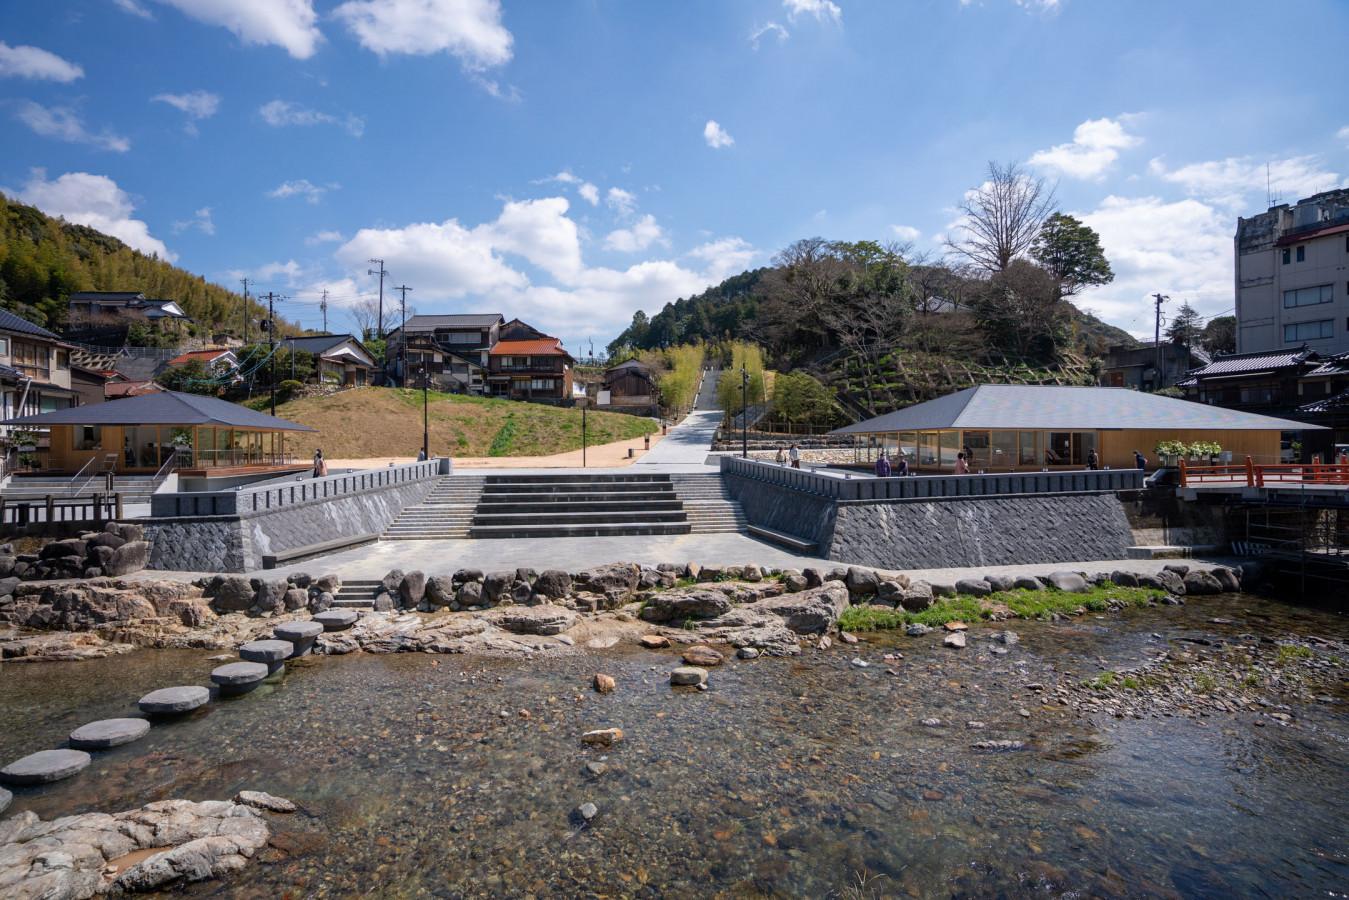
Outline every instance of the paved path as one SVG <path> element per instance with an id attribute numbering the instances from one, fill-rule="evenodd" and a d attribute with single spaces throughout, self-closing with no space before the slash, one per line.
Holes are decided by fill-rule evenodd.
<path id="1" fill-rule="evenodd" d="M 707 373 L 695 402 L 694 409 L 686 418 L 669 430 L 667 435 L 637 462 L 638 466 L 676 466 L 705 465 L 710 455 L 714 436 L 723 416 L 716 402 L 716 392 L 721 370 L 712 370 Z"/>

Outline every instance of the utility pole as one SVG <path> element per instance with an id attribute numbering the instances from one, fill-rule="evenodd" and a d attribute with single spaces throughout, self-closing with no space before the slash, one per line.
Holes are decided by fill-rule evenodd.
<path id="1" fill-rule="evenodd" d="M 320 303 L 320 307 L 323 319 L 323 331 L 326 335 L 328 332 L 327 319 L 327 312 L 328 308 L 327 297 L 328 293 L 327 289 L 323 289 L 322 294 L 322 298 Z"/>
<path id="2" fill-rule="evenodd" d="M 748 417 L 747 394 L 750 378 L 746 366 L 742 365 L 741 373 L 742 379 L 742 458 L 747 459 L 747 427 Z"/>
<path id="3" fill-rule="evenodd" d="M 429 408 L 428 387 L 429 375 L 424 358 L 419 368 L 419 374 L 422 382 L 424 431 L 423 438 L 423 456 L 424 460 L 430 461 L 429 450 Z"/>
<path id="4" fill-rule="evenodd" d="M 249 299 L 248 291 L 249 279 L 245 277 L 241 279 L 243 287 L 243 302 L 242 306 L 243 332 L 244 345 L 248 344 L 248 327 L 249 311 L 248 307 Z"/>
<path id="5" fill-rule="evenodd" d="M 380 269 L 376 270 L 367 269 L 367 275 L 379 275 L 379 300 L 377 322 L 377 338 L 381 339 L 384 337 L 383 320 L 383 282 L 386 275 L 388 274 L 384 267 L 384 259 L 370 259 L 369 263 L 378 263 Z"/>
<path id="6" fill-rule="evenodd" d="M 269 291 L 267 295 L 269 316 L 265 323 L 268 334 L 270 362 L 270 378 L 271 388 L 270 407 L 272 416 L 276 416 L 276 395 L 275 334 L 274 301 L 275 297 L 274 293 Z"/>
<path id="7" fill-rule="evenodd" d="M 1160 339 L 1160 327 L 1162 319 L 1161 306 L 1170 298 L 1157 292 L 1153 296 L 1155 307 L 1155 367 L 1157 374 L 1157 380 L 1154 386 L 1154 391 L 1164 386 L 1162 347 Z"/>
<path id="8" fill-rule="evenodd" d="M 404 284 L 392 289 L 400 292 L 400 303 L 401 317 L 399 351 L 399 368 L 401 387 L 406 387 L 407 346 L 408 342 L 406 330 L 406 293 L 412 289 Z"/>
<path id="9" fill-rule="evenodd" d="M 296 364 L 294 338 L 290 338 L 290 346 L 291 380 L 296 380 Z"/>

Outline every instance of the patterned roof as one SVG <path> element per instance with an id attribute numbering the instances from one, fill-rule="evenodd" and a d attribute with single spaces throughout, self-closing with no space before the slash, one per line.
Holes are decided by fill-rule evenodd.
<path id="1" fill-rule="evenodd" d="M 510 341 L 499 341 L 490 351 L 490 356 L 523 355 L 557 355 L 570 356 L 556 337 L 543 339 Z"/>
<path id="2" fill-rule="evenodd" d="M 1349 353 L 1344 353 L 1324 359 L 1318 367 L 1306 373 L 1305 377 L 1326 376 L 1349 374 Z"/>
<path id="3" fill-rule="evenodd" d="M 61 341 L 59 336 L 7 310 L 0 309 L 0 330 L 30 335 L 56 341 Z"/>
<path id="4" fill-rule="evenodd" d="M 1298 412 L 1307 414 L 1322 414 L 1345 411 L 1349 411 L 1349 389 L 1338 394 L 1299 407 Z"/>
<path id="5" fill-rule="evenodd" d="M 1219 356 L 1207 365 L 1188 373 L 1189 377 L 1201 379 L 1224 376 L 1247 375 L 1299 366 L 1308 360 L 1315 361 L 1318 355 L 1304 346 L 1297 349 Z"/>

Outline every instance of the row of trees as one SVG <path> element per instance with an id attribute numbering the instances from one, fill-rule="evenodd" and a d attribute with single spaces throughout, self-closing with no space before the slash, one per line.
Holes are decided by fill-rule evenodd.
<path id="1" fill-rule="evenodd" d="M 718 405 L 730 415 L 737 414 L 743 410 L 746 402 L 751 406 L 766 403 L 767 395 L 763 354 L 758 344 L 744 341 L 733 341 L 721 354 L 720 363 L 723 369 L 717 392 Z M 745 375 L 749 378 L 745 384 Z"/>

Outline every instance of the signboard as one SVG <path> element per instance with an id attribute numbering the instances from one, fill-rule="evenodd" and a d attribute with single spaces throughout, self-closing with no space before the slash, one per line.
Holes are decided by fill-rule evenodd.
<path id="1" fill-rule="evenodd" d="M 597 396 L 597 401 L 596 405 L 601 406 L 611 405 L 611 391 L 607 390 L 599 390 Z"/>

